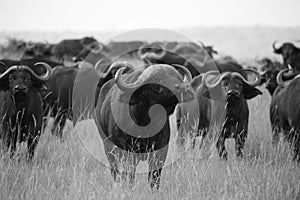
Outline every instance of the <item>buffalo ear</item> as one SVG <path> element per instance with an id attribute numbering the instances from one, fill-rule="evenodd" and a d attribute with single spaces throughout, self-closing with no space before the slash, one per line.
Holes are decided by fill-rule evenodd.
<path id="1" fill-rule="evenodd" d="M 275 54 L 282 54 L 282 47 L 279 48 L 275 50 L 274 51 Z"/>
<path id="2" fill-rule="evenodd" d="M 243 94 L 244 98 L 248 100 L 253 98 L 257 96 L 258 95 L 262 95 L 262 92 L 258 89 L 254 87 L 247 84 L 244 84 L 243 90 Z"/>
<path id="3" fill-rule="evenodd" d="M 0 91 L 5 91 L 9 90 L 9 83 L 8 76 L 6 76 L 1 79 L 0 80 Z"/>

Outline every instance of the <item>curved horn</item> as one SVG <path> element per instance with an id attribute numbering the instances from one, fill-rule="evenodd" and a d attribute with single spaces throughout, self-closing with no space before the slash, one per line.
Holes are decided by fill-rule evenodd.
<path id="1" fill-rule="evenodd" d="M 39 62 L 33 65 L 35 66 L 42 65 L 46 68 L 46 72 L 45 74 L 40 76 L 35 73 L 30 67 L 23 65 L 18 65 L 20 66 L 15 65 L 8 68 L 4 73 L 0 74 L 0 79 L 1 79 L 9 73 L 14 70 L 21 69 L 27 70 L 28 71 L 36 78 L 41 81 L 47 81 L 50 77 L 52 74 L 52 69 L 47 63 Z"/>
<path id="2" fill-rule="evenodd" d="M 290 71 L 288 70 L 292 70 L 288 68 L 287 69 L 281 70 L 278 74 L 276 78 L 277 84 L 282 87 L 284 87 L 288 84 L 284 82 L 282 78 L 282 77 L 284 73 Z"/>
<path id="3" fill-rule="evenodd" d="M 105 73 L 101 72 L 98 70 L 97 71 L 98 75 L 102 78 L 107 77 L 108 74 L 114 69 L 119 69 L 123 67 L 128 70 L 131 69 L 135 68 L 134 67 L 131 63 L 127 62 L 115 62 L 111 64 Z M 96 63 L 95 68 L 97 69 L 101 68 L 100 67 L 100 65 L 103 60 L 104 59 L 101 59 Z"/>
<path id="4" fill-rule="evenodd" d="M 205 84 L 208 88 L 213 88 L 217 86 L 225 76 L 227 76 L 228 73 L 223 73 L 221 76 L 220 72 L 215 70 L 216 71 L 210 71 L 204 74 L 203 79 L 203 80 Z M 210 84 L 210 83 L 207 82 L 208 75 L 209 76 L 212 75 L 217 76 L 214 79 L 215 83 Z"/>
<path id="5" fill-rule="evenodd" d="M 142 84 L 145 80 L 144 79 L 140 79 L 138 78 L 134 83 L 130 84 L 126 83 L 122 78 L 122 75 L 123 73 L 126 69 L 126 67 L 123 67 L 121 68 L 116 72 L 115 79 L 117 87 L 124 92 L 133 92 L 142 85 Z"/>
<path id="6" fill-rule="evenodd" d="M 4 77 L 13 70 L 15 70 L 19 68 L 17 67 L 19 66 L 15 65 L 10 67 L 1 74 L 0 75 L 0 79 L 2 79 Z M 26 65 L 25 67 L 27 67 Z"/>
<path id="7" fill-rule="evenodd" d="M 254 73 L 256 76 L 256 78 L 254 82 L 251 82 L 245 79 L 240 73 L 234 72 L 233 71 L 232 75 L 239 78 L 244 82 L 249 85 L 254 87 L 260 84 L 261 80 L 261 76 L 259 72 L 256 70 L 248 68 L 249 69 L 243 69 L 242 71 L 248 72 L 247 71 Z"/>
<path id="8" fill-rule="evenodd" d="M 46 71 L 46 73 L 45 74 L 40 76 L 35 73 L 34 71 L 29 68 L 31 70 L 29 70 L 35 78 L 36 78 L 41 81 L 48 81 L 51 76 L 53 72 L 52 68 L 47 63 L 41 62 L 37 62 L 39 63 L 35 63 L 34 66 L 36 66 L 41 65 L 45 67 Z"/>
<path id="9" fill-rule="evenodd" d="M 184 77 L 186 77 L 187 82 L 190 83 L 192 80 L 192 76 L 190 72 L 185 66 L 178 64 L 172 64 L 172 66 L 175 66 L 173 67 L 178 68 L 182 70 L 184 72 L 182 73 Z"/>
<path id="10" fill-rule="evenodd" d="M 274 52 L 278 50 L 280 48 L 276 48 L 276 46 L 277 40 L 275 40 L 272 45 Z"/>

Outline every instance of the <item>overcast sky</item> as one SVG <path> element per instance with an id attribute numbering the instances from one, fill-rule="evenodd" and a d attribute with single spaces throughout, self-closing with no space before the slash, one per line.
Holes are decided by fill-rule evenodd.
<path id="1" fill-rule="evenodd" d="M 143 0 L 109 0 L 105 1 L 97 0 L 25 0 L 0 0 L 0 31 L 103 31 L 128 30 L 142 28 L 183 28 L 207 26 L 247 26 L 262 25 L 292 27 L 300 25 L 300 0 L 199 0 L 173 0 L 169 1 L 155 0 L 141 1 Z"/>

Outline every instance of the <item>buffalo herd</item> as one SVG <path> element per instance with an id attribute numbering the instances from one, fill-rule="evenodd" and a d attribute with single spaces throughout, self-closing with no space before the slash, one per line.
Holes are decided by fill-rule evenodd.
<path id="1" fill-rule="evenodd" d="M 251 68 L 243 66 L 229 56 L 221 57 L 212 46 L 207 46 L 200 42 L 190 42 L 160 41 L 152 42 L 138 41 L 122 42 L 112 41 L 107 44 L 100 43 L 94 37 L 84 37 L 80 39 L 67 39 L 54 44 L 43 42 L 20 42 L 14 50 L 23 52 L 20 59 L 10 59 L 6 57 L 0 60 L 0 103 L 1 126 L 0 138 L 4 147 L 13 158 L 18 142 L 28 141 L 28 162 L 34 157 L 34 152 L 49 116 L 55 118 L 51 132 L 59 138 L 63 137 L 63 129 L 67 119 L 72 120 L 74 124 L 89 114 L 94 118 L 101 137 L 114 180 L 118 179 L 120 173 L 133 184 L 135 177 L 136 167 L 139 162 L 147 160 L 149 165 L 148 179 L 152 188 L 159 188 L 160 177 L 167 155 L 171 129 L 169 119 L 170 115 L 176 112 L 177 144 L 179 149 L 185 148 L 188 140 L 195 147 L 196 138 L 215 137 L 217 151 L 221 159 L 228 159 L 224 141 L 228 138 L 235 138 L 236 157 L 242 158 L 248 131 L 249 110 L 247 101 L 263 93 L 256 87 L 263 83 L 272 97 L 269 111 L 274 145 L 278 142 L 281 133 L 293 150 L 294 160 L 300 161 L 300 99 L 298 93 L 300 93 L 300 49 L 293 43 L 283 43 L 280 47 L 276 41 L 273 44 L 274 53 L 282 56 L 282 63 L 266 58 L 259 61 L 257 67 Z M 120 160 L 129 154 L 133 156 L 130 170 L 120 170 Z"/>

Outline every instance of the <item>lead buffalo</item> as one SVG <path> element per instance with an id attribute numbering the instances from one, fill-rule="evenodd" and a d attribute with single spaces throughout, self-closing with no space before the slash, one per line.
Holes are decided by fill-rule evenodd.
<path id="1" fill-rule="evenodd" d="M 277 116 L 276 121 L 272 122 L 275 124 L 277 122 L 275 131 L 273 137 L 273 142 L 277 143 L 279 139 L 279 133 L 282 132 L 286 139 L 290 144 L 293 149 L 294 153 L 294 159 L 298 161 L 300 160 L 300 126 L 299 122 L 300 110 L 300 100 L 299 96 L 300 90 L 299 83 L 300 85 L 300 79 L 298 75 L 287 84 L 282 79 L 283 74 L 291 69 L 285 69 L 280 71 L 277 77 L 278 86 L 273 95 L 270 109 L 274 111 L 274 116 Z"/>
<path id="2" fill-rule="evenodd" d="M 51 76 L 52 70 L 50 66 L 44 63 L 35 63 L 36 68 L 41 65 L 45 67 L 46 73 L 42 75 L 38 75 L 34 70 L 27 66 L 23 65 L 15 65 L 11 66 L 0 75 L 0 100 L 1 104 L 0 115 L 2 120 L 1 123 L 1 136 L 6 147 L 11 149 L 12 156 L 15 151 L 17 142 L 27 141 L 27 143 L 29 154 L 29 158 L 32 159 L 34 155 L 34 151 L 38 142 L 41 131 L 43 114 L 42 111 L 42 98 L 39 91 Z"/>
<path id="3" fill-rule="evenodd" d="M 256 80 L 252 82 L 246 80 L 244 76 L 237 72 L 231 72 L 209 71 L 202 76 L 202 74 L 194 78 L 191 84 L 197 96 L 197 102 L 193 109 L 199 112 L 192 115 L 183 111 L 188 109 L 187 105 L 181 105 L 181 125 L 179 126 L 179 137 L 178 144 L 183 145 L 186 137 L 191 131 L 196 132 L 196 136 L 201 134 L 205 138 L 207 131 L 211 131 L 216 127 L 221 129 L 217 136 L 217 149 L 220 157 L 227 159 L 227 152 L 225 149 L 225 139 L 234 137 L 236 144 L 236 153 L 239 158 L 243 156 L 242 152 L 248 131 L 249 108 L 248 110 L 247 100 L 263 93 L 254 87 L 260 83 L 260 75 L 256 70 L 248 69 L 244 69 L 241 71 L 245 73 L 250 72 L 256 74 Z M 196 130 L 192 127 L 196 124 Z"/>
<path id="4" fill-rule="evenodd" d="M 100 92 L 95 114 L 97 126 L 103 141 L 106 154 L 111 167 L 111 172 L 115 181 L 118 177 L 120 164 L 118 161 L 122 159 L 122 155 L 126 156 L 133 153 L 133 161 L 131 170 L 126 170 L 125 173 L 129 173 L 130 183 L 134 182 L 135 176 L 135 170 L 139 160 L 147 160 L 147 153 L 149 153 L 148 163 L 149 167 L 148 179 L 152 188 L 154 187 L 159 188 L 161 173 L 167 155 L 170 132 L 169 117 L 174 111 L 176 105 L 180 102 L 186 102 L 194 99 L 194 92 L 188 88 L 189 83 L 191 79 L 191 73 L 185 68 L 180 66 L 176 67 L 178 71 L 172 66 L 160 64 L 150 66 L 143 71 L 134 71 L 132 74 L 122 75 L 124 68 L 119 69 L 116 74 L 115 78 L 103 85 Z M 165 110 L 158 109 L 162 107 Z M 187 80 L 185 83 L 184 78 Z"/>

